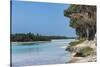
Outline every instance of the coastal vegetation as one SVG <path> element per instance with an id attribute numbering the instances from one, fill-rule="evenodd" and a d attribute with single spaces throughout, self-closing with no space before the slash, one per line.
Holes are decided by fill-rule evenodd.
<path id="1" fill-rule="evenodd" d="M 85 47 L 83 48 L 78 52 L 76 53 L 75 57 L 80 56 L 78 57 L 82 56 L 80 57 L 85 57 L 91 54 L 93 50 L 93 49 L 89 47 Z"/>
<path id="2" fill-rule="evenodd" d="M 46 36 L 38 34 L 35 34 L 30 32 L 28 33 L 21 33 L 11 34 L 11 42 L 25 42 L 38 41 L 51 41 L 53 39 L 72 39 L 76 37 L 72 37 L 60 36 Z"/>
<path id="3" fill-rule="evenodd" d="M 76 42 L 76 40 L 69 43 L 69 46 L 64 50 L 68 51 L 66 50 L 70 51 L 72 50 L 70 49 L 79 44 L 80 44 L 86 40 L 84 39 L 80 39 L 82 40 L 77 40 Z"/>
<path id="4" fill-rule="evenodd" d="M 95 36 L 96 32 L 96 6 L 86 5 L 77 5 L 74 4 L 70 5 L 70 7 L 68 9 L 64 10 L 64 16 L 70 18 L 70 26 L 75 29 L 77 37 L 78 37 L 78 39 L 84 38 L 88 40 L 93 40 Z"/>
<path id="5" fill-rule="evenodd" d="M 77 37 L 76 40 L 70 43 L 69 44 L 69 45 L 66 49 L 66 50 L 71 52 L 72 53 L 72 57 L 73 57 L 71 61 L 76 60 L 74 59 L 78 59 L 77 62 L 78 62 L 79 59 L 79 62 L 81 62 L 86 61 L 84 62 L 92 61 L 96 61 L 96 6 L 92 5 L 78 5 L 72 4 L 68 9 L 64 10 L 64 16 L 68 18 L 70 18 L 70 24 L 69 26 L 73 28 L 74 29 L 75 29 Z M 86 57 L 82 59 L 81 59 L 77 58 L 80 57 Z M 73 54 L 74 52 L 74 56 Z"/>
<path id="6" fill-rule="evenodd" d="M 86 40 L 77 40 L 79 41 L 74 41 L 69 43 L 71 47 L 72 46 L 75 46 L 85 41 Z"/>

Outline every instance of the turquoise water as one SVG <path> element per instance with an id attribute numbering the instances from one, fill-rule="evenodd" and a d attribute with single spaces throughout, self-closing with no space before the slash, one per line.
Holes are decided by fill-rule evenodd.
<path id="1" fill-rule="evenodd" d="M 15 45 L 15 43 L 12 43 L 12 63 L 13 67 L 27 66 L 36 65 L 40 65 L 55 64 L 63 64 L 69 61 L 70 59 L 70 52 L 64 50 L 66 49 L 61 47 L 66 46 L 68 46 L 68 43 L 74 40 L 72 39 L 61 39 L 59 40 L 53 40 L 49 42 L 38 42 L 34 43 L 31 45 Z"/>

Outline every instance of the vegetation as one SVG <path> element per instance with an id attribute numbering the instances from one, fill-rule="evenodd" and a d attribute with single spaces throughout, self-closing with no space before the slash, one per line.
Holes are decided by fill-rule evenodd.
<path id="1" fill-rule="evenodd" d="M 96 6 L 84 5 L 78 5 L 72 4 L 74 5 L 70 5 L 70 7 L 68 9 L 64 10 L 64 16 L 68 18 L 70 18 L 70 27 L 74 28 L 76 32 L 77 37 L 77 41 L 76 41 L 69 43 L 69 45 L 66 49 L 66 50 L 71 52 L 76 54 L 73 56 L 72 54 L 73 58 L 76 57 L 85 57 L 89 56 L 89 58 L 91 58 L 91 59 L 89 59 L 90 62 L 91 60 L 92 59 L 92 61 L 95 61 L 96 59 L 93 59 L 91 57 L 95 57 L 96 58 L 95 56 L 96 55 L 92 53 L 95 52 L 96 53 L 94 48 L 88 45 L 90 40 L 94 40 L 95 39 L 96 29 Z M 86 43 L 83 41 L 88 40 Z M 86 57 L 85 61 L 87 61 L 88 61 Z M 79 44 L 83 42 L 84 42 L 83 44 Z M 84 61 L 85 60 L 81 59 L 82 60 Z M 79 61 L 81 62 L 80 59 Z M 77 46 L 78 45 L 80 46 Z"/>
<path id="2" fill-rule="evenodd" d="M 36 41 L 50 41 L 52 39 L 68 39 L 68 37 L 62 36 L 45 36 L 38 34 L 28 33 L 24 34 L 26 33 L 17 33 L 15 34 L 11 34 L 11 42 L 23 42 Z M 75 37 L 71 37 L 69 38 L 73 38 Z"/>
<path id="3" fill-rule="evenodd" d="M 76 41 L 68 43 L 70 44 L 70 47 L 75 46 L 85 41 L 85 39 L 83 39 Z"/>
<path id="4" fill-rule="evenodd" d="M 84 48 L 80 50 L 80 51 L 76 53 L 75 57 L 79 57 L 77 56 L 81 57 L 85 57 L 91 54 L 93 50 L 92 48 L 88 47 L 84 47 Z"/>
<path id="5" fill-rule="evenodd" d="M 64 16 L 71 18 L 70 19 L 70 26 L 76 30 L 76 33 L 78 37 L 78 39 L 84 38 L 89 40 L 93 40 L 95 36 L 96 32 L 96 6 L 84 5 L 77 5 L 74 4 L 70 5 L 70 7 L 68 9 L 64 10 Z"/>
<path id="6" fill-rule="evenodd" d="M 65 9 L 64 13 L 64 17 L 65 16 L 69 17 L 69 14 L 71 14 L 71 12 L 76 12 L 78 10 L 76 8 L 77 6 L 73 4 L 71 5 L 70 6 L 67 10 L 67 12 Z"/>
<path id="7" fill-rule="evenodd" d="M 67 51 L 68 50 L 69 52 L 71 48 L 85 41 L 85 39 L 81 39 L 81 40 L 70 42 L 69 45 L 65 50 Z"/>
<path id="8" fill-rule="evenodd" d="M 29 42 L 19 42 L 16 44 L 21 45 L 30 45 L 37 44 L 39 43 Z"/>

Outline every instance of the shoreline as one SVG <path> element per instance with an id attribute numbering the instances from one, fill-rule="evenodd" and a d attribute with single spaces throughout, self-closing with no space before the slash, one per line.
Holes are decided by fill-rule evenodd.
<path id="1" fill-rule="evenodd" d="M 10 42 L 15 44 L 13 45 L 21 45 L 19 44 L 23 45 L 27 45 L 25 44 L 32 45 L 30 44 L 41 43 L 50 42 L 52 41 L 32 41 L 30 42 Z"/>
<path id="2" fill-rule="evenodd" d="M 75 49 L 79 48 L 78 49 L 86 47 L 91 47 L 93 50 L 91 54 L 85 57 L 79 56 L 75 56 L 77 52 L 78 51 L 74 52 L 71 52 L 71 60 L 68 62 L 66 63 L 78 63 L 91 62 L 96 62 L 97 60 L 97 55 L 96 48 L 95 44 L 96 46 L 96 41 L 90 41 L 92 42 L 88 41 L 85 41 L 81 43 L 76 46 L 74 46 Z M 90 43 L 92 44 L 89 44 Z M 94 45 L 94 46 L 93 47 L 93 45 Z M 70 51 L 69 50 L 69 52 L 70 52 Z"/>
<path id="3" fill-rule="evenodd" d="M 35 43 L 39 43 L 52 42 L 62 40 L 66 40 L 64 39 L 53 39 L 50 41 L 34 41 L 22 42 L 9 42 L 12 43 L 19 44 L 28 43 L 26 44 Z M 62 46 L 61 48 L 66 48 L 66 46 Z M 69 40 L 69 39 L 68 38 L 68 40 Z"/>
<path id="4" fill-rule="evenodd" d="M 42 63 L 39 63 L 39 61 L 42 61 L 43 62 L 43 65 L 47 65 L 47 64 L 65 64 L 65 62 L 68 62 L 69 61 L 69 59 L 68 60 L 66 60 L 66 56 L 67 56 L 66 54 L 68 54 L 68 58 L 69 58 L 69 52 L 68 53 L 66 53 L 65 49 L 59 48 L 65 46 L 67 44 L 67 40 L 65 40 L 65 42 L 64 41 L 62 41 L 63 43 L 60 43 L 60 42 L 57 43 L 57 42 L 56 43 L 55 42 L 51 43 L 50 41 L 49 44 L 46 43 L 46 44 L 43 45 L 43 47 L 41 47 L 42 46 L 42 44 L 39 45 L 35 45 L 35 48 L 33 44 L 32 49 L 31 46 L 29 46 L 27 47 L 27 46 L 23 47 L 21 46 L 21 47 L 18 47 L 19 49 L 15 49 L 15 48 L 18 48 L 15 46 L 15 48 L 14 49 L 19 52 L 21 51 L 22 53 L 20 53 L 16 55 L 16 52 L 14 56 L 16 56 L 16 57 L 14 57 L 15 60 L 13 61 L 17 63 L 13 63 L 13 64 L 16 64 L 16 65 L 19 64 L 22 65 L 25 64 L 25 67 L 26 65 L 31 65 L 27 63 L 27 64 L 26 64 L 26 61 L 25 62 L 21 60 L 25 60 L 25 57 L 27 59 L 28 57 L 29 63 L 32 63 L 32 66 L 36 65 L 36 64 L 39 65 L 39 64 L 42 65 Z M 17 57 L 17 60 L 18 62 L 16 62 L 16 57 Z M 22 57 L 20 58 L 20 54 L 21 54 Z M 58 61 L 58 59 L 62 59 Z M 32 59 L 35 59 L 35 60 L 32 60 Z M 57 61 L 55 62 L 56 59 Z M 21 48 L 22 50 L 20 50 Z M 24 53 L 24 51 L 26 52 Z M 43 55 L 41 53 L 43 53 Z M 25 56 L 23 57 L 23 55 Z M 21 63 L 21 61 L 23 62 Z M 18 55 L 19 55 L 19 58 Z M 55 45 L 53 46 L 53 45 Z M 47 48 L 45 49 L 45 48 Z M 28 49 L 26 50 L 26 49 Z M 30 51 L 28 52 L 28 51 Z M 39 55 L 37 56 L 37 55 Z M 71 41 L 70 42 L 71 42 Z M 65 42 L 66 42 L 66 43 Z M 24 49 L 25 49 L 25 50 Z M 18 50 L 19 50 L 19 51 Z M 42 51 L 41 51 L 42 50 Z M 24 54 L 23 53 L 24 53 Z M 39 59 L 38 59 L 39 58 Z M 19 60 L 19 61 L 18 60 Z M 20 62 L 19 62 L 20 61 Z"/>
<path id="5" fill-rule="evenodd" d="M 41 42 L 51 42 L 49 41 L 31 41 L 29 42 L 10 42 L 13 43 L 30 43 Z"/>

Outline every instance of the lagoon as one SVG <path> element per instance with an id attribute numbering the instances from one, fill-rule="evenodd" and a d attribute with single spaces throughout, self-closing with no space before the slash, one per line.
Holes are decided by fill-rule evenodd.
<path id="1" fill-rule="evenodd" d="M 12 41 L 11 45 L 12 43 L 12 66 L 15 67 L 25 66 L 29 66 L 34 65 L 32 66 L 37 65 L 41 65 L 56 64 L 64 64 L 68 62 L 71 58 L 70 57 L 70 52 L 64 50 L 66 49 L 62 47 L 66 46 L 67 47 L 71 41 L 74 41 L 74 39 L 57 39 L 59 40 L 55 40 L 44 42 L 36 42 L 30 45 L 28 45 L 28 43 L 24 45 L 19 44 L 21 45 L 18 44 L 20 43 L 13 43 Z"/>

